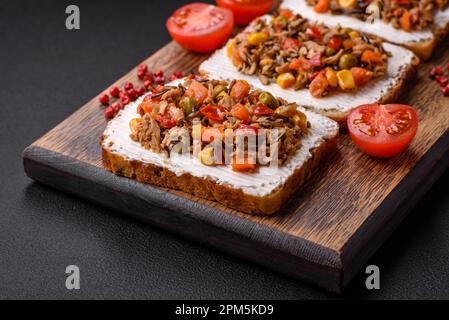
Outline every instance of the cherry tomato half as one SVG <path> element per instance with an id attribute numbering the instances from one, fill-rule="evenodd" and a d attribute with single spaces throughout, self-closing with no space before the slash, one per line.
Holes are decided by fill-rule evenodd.
<path id="1" fill-rule="evenodd" d="M 356 108 L 352 111 L 347 120 L 349 132 L 352 139 L 360 149 L 370 155 L 377 157 L 386 158 L 396 156 L 405 150 L 411 142 L 415 136 L 418 128 L 418 115 L 414 108 L 407 105 L 393 104 L 386 105 L 372 104 L 370 105 L 363 105 Z"/>
<path id="2" fill-rule="evenodd" d="M 247 24 L 257 17 L 261 16 L 268 12 L 271 8 L 274 0 L 215 0 L 218 6 L 230 9 L 233 13 L 236 24 L 243 25 Z"/>
<path id="3" fill-rule="evenodd" d="M 225 8 L 219 8 L 215 6 L 203 3 L 193 3 L 182 7 L 175 11 L 167 21 L 166 26 L 173 39 L 183 47 L 189 50 L 202 53 L 210 52 L 222 46 L 231 35 L 234 25 L 234 21 L 232 12 Z"/>

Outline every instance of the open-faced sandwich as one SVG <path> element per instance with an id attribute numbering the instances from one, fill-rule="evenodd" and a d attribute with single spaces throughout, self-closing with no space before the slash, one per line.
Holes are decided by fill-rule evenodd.
<path id="1" fill-rule="evenodd" d="M 370 103 L 384 103 L 394 98 L 401 88 L 405 79 L 411 74 L 419 60 L 411 51 L 395 45 L 384 43 L 379 39 L 351 29 L 338 26 L 328 27 L 323 24 L 311 22 L 298 14 L 294 14 L 289 10 L 282 10 L 277 14 L 264 16 L 256 20 L 246 29 L 228 42 L 227 46 L 214 54 L 200 66 L 200 72 L 222 79 L 242 78 L 252 85 L 267 90 L 280 97 L 300 104 L 340 122 L 344 122 L 349 113 L 354 106 Z"/>
<path id="2" fill-rule="evenodd" d="M 415 52 L 420 58 L 425 59 L 429 58 L 436 44 L 449 30 L 449 0 L 443 0 L 285 0 L 282 4 L 283 8 L 289 9 L 304 16 L 312 21 L 323 22 L 330 26 L 341 25 L 374 35 L 396 44 L 405 46 Z"/>
<path id="3" fill-rule="evenodd" d="M 102 138 L 103 160 L 105 167 L 117 174 L 158 186 L 179 190 L 206 199 L 218 201 L 228 207 L 247 213 L 272 214 L 279 210 L 283 204 L 312 174 L 325 154 L 333 148 L 339 131 L 336 122 L 261 90 L 253 89 L 246 81 L 236 80 L 229 82 L 222 80 L 210 80 L 191 76 L 159 88 L 157 92 L 148 94 L 126 106 L 108 125 Z"/>

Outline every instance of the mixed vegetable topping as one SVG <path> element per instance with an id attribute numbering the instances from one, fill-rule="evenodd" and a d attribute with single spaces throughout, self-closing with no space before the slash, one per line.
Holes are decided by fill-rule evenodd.
<path id="1" fill-rule="evenodd" d="M 392 24 L 395 28 L 402 29 L 408 32 L 415 30 L 422 30 L 429 27 L 433 24 L 433 17 L 435 10 L 441 10 L 446 8 L 449 2 L 448 0 L 307 0 L 308 4 L 314 6 L 316 12 L 320 13 L 331 12 L 334 14 L 348 14 L 364 21 L 368 20 L 372 14 L 380 13 L 380 17 L 386 22 Z"/>
<path id="2" fill-rule="evenodd" d="M 235 171 L 249 171 L 254 170 L 260 165 L 268 165 L 268 163 L 262 163 L 255 153 L 264 151 L 264 156 L 271 153 L 270 147 L 276 147 L 278 156 L 277 161 L 281 164 L 301 146 L 301 135 L 308 131 L 308 122 L 305 114 L 299 111 L 296 104 L 290 104 L 283 100 L 274 97 L 270 93 L 252 89 L 247 82 L 240 80 L 229 82 L 223 81 L 202 79 L 198 77 L 193 77 L 177 87 L 167 86 L 161 87 L 159 92 L 146 96 L 138 107 L 139 117 L 131 120 L 130 124 L 132 140 L 139 142 L 145 148 L 158 153 L 164 152 L 170 154 L 175 145 L 181 141 L 181 137 L 188 137 L 186 142 L 190 152 L 194 153 L 195 146 L 194 139 L 201 142 L 201 150 L 198 155 L 202 163 L 206 165 L 214 165 L 225 164 L 227 159 L 231 159 L 232 167 Z M 266 139 L 262 145 L 266 150 L 260 150 L 261 144 L 257 144 L 257 149 L 251 149 L 244 145 L 239 145 L 236 141 L 239 135 L 261 137 L 264 132 Z M 220 140 L 223 146 L 231 133 L 231 148 L 223 148 L 223 159 L 217 159 L 214 155 L 214 148 L 210 145 Z M 236 161 L 237 147 L 241 152 L 244 158 L 243 162 Z M 277 139 L 273 140 L 269 132 L 276 128 Z"/>
<path id="3" fill-rule="evenodd" d="M 388 54 L 384 51 L 380 39 L 371 37 L 347 28 L 329 28 L 321 24 L 313 24 L 309 22 L 300 15 L 294 15 L 291 11 L 282 10 L 269 21 L 258 19 L 252 24 L 252 31 L 241 33 L 228 43 L 228 55 L 240 72 L 252 75 L 258 75 L 262 83 L 267 85 L 274 79 L 281 88 L 293 88 L 297 90 L 308 87 L 312 95 L 317 98 L 328 95 L 332 91 L 340 91 L 353 90 L 369 82 L 373 79 L 384 75 L 387 71 Z"/>

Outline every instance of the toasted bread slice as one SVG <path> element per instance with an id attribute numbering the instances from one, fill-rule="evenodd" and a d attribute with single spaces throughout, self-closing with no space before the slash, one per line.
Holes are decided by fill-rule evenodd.
<path id="1" fill-rule="evenodd" d="M 388 71 L 386 76 L 372 81 L 355 92 L 337 92 L 325 97 L 319 98 L 314 98 L 310 93 L 308 89 L 303 89 L 296 91 L 293 89 L 283 89 L 273 82 L 267 86 L 263 85 L 257 76 L 243 74 L 239 72 L 228 57 L 226 46 L 216 52 L 208 59 L 200 65 L 199 69 L 201 73 L 221 79 L 229 80 L 232 79 L 243 79 L 249 82 L 253 86 L 270 92 L 279 97 L 283 98 L 288 101 L 295 102 L 325 116 L 329 117 L 343 125 L 348 115 L 353 108 L 363 104 L 374 103 L 386 103 L 393 100 L 398 94 L 403 86 L 406 79 L 414 72 L 415 68 L 419 61 L 411 51 L 402 47 L 387 43 L 383 44 L 385 50 L 391 53 L 388 63 Z M 263 18 L 269 19 L 270 15 Z"/>
<path id="2" fill-rule="evenodd" d="M 435 24 L 434 28 L 428 30 L 407 32 L 406 31 L 394 28 L 391 24 L 386 23 L 380 19 L 371 24 L 350 16 L 336 15 L 329 13 L 320 14 L 315 12 L 313 7 L 308 5 L 306 0 L 284 0 L 281 7 L 300 14 L 304 17 L 312 21 L 320 22 L 332 27 L 333 26 L 339 25 L 377 36 L 389 42 L 406 47 L 413 51 L 420 59 L 425 60 L 429 58 L 438 42 L 449 32 L 449 8 L 436 12 L 434 20 Z"/>
<path id="3" fill-rule="evenodd" d="M 310 130 L 302 137 L 302 145 L 281 167 L 260 167 L 258 171 L 253 173 L 240 173 L 233 171 L 230 166 L 205 166 L 197 159 L 192 156 L 182 155 L 171 157 L 145 149 L 141 145 L 130 138 L 131 131 L 129 125 L 130 120 L 136 117 L 136 109 L 143 97 L 124 108 L 108 125 L 101 140 L 104 166 L 115 174 L 135 179 L 139 181 L 161 187 L 179 190 L 198 197 L 219 202 L 225 206 L 246 213 L 269 215 L 278 211 L 286 200 L 311 176 L 325 155 L 335 148 L 339 129 L 337 123 L 316 113 L 300 108 L 306 115 L 310 124 Z"/>

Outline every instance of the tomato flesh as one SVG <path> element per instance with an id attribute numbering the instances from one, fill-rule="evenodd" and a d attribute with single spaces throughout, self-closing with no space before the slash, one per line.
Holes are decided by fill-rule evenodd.
<path id="1" fill-rule="evenodd" d="M 205 53 L 213 51 L 223 45 L 231 35 L 234 25 L 233 13 L 230 10 L 203 3 L 193 3 L 182 7 L 175 11 L 171 17 L 166 21 L 166 26 L 173 39 L 184 48 L 196 52 Z"/>
<path id="2" fill-rule="evenodd" d="M 363 105 L 354 109 L 349 116 L 347 122 L 350 135 L 352 139 L 361 150 L 370 155 L 382 158 L 387 158 L 395 156 L 403 152 L 411 142 L 415 136 L 418 128 L 418 115 L 414 108 L 406 105 L 394 104 L 384 105 L 372 104 L 370 105 Z"/>
<path id="3" fill-rule="evenodd" d="M 233 13 L 235 22 L 240 25 L 245 25 L 247 24 L 257 17 L 261 16 L 268 12 L 271 9 L 273 2 L 272 0 L 216 0 L 216 3 L 221 7 L 230 9 Z"/>
<path id="4" fill-rule="evenodd" d="M 226 110 L 223 107 L 219 106 L 205 106 L 201 108 L 200 107 L 200 112 L 208 119 L 214 121 L 222 122 L 224 118 L 224 114 Z"/>

